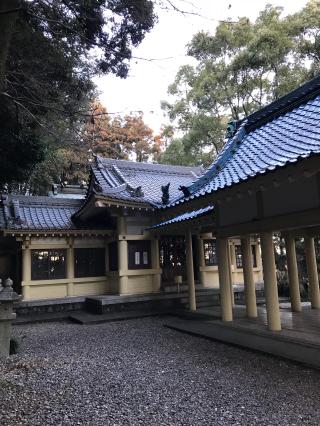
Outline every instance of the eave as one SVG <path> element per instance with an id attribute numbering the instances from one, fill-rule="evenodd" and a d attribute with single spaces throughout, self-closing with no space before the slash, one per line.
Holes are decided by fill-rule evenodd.
<path id="1" fill-rule="evenodd" d="M 163 218 L 167 219 L 178 215 L 185 211 L 186 207 L 190 210 L 195 210 L 210 204 L 218 206 L 223 203 L 227 203 L 236 198 L 240 199 L 249 194 L 249 195 L 277 187 L 283 183 L 288 182 L 293 182 L 299 180 L 300 176 L 310 177 L 320 172 L 320 154 L 315 154 L 307 158 L 301 159 L 294 163 L 290 163 L 284 166 L 260 174 L 222 189 L 219 189 L 213 192 L 198 196 L 197 198 L 189 199 L 181 203 L 165 209 L 159 210 L 162 214 Z"/>
<path id="2" fill-rule="evenodd" d="M 147 211 L 155 211 L 154 207 L 147 203 L 128 201 L 95 194 L 91 194 L 87 199 L 80 209 L 72 216 L 72 220 L 76 221 L 79 220 L 84 223 L 88 219 L 94 215 L 93 212 L 97 213 L 97 209 L 105 208 L 109 208 L 119 209 L 119 214 L 122 209 L 126 210 Z"/>
<path id="3" fill-rule="evenodd" d="M 110 236 L 114 234 L 113 230 L 100 229 L 95 230 L 91 229 L 92 230 L 86 229 L 69 229 L 63 230 L 55 229 L 57 230 L 51 229 L 46 230 L 34 229 L 23 229 L 25 230 L 17 229 L 1 229 L 3 236 L 9 236 L 16 237 L 18 236 L 23 237 L 27 236 L 32 237 L 67 237 L 71 236 L 78 237 L 87 237 L 106 236 Z"/>

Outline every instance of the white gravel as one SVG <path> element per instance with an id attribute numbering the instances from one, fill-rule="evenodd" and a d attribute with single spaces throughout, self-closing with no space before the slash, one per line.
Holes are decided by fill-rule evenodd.
<path id="1" fill-rule="evenodd" d="M 320 425 L 320 372 L 305 368 L 296 364 L 183 334 L 163 327 L 164 318 L 146 318 L 135 320 L 86 326 L 64 323 L 52 323 L 16 326 L 13 334 L 21 339 L 20 353 L 0 363 L 0 425 L 56 425 L 143 425 L 147 426 L 176 425 L 316 425 Z"/>

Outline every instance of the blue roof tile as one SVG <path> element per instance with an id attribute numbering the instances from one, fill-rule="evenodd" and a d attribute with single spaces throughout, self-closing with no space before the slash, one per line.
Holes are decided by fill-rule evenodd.
<path id="1" fill-rule="evenodd" d="M 76 229 L 76 226 L 72 223 L 71 217 L 80 207 L 83 201 L 81 200 L 48 197 L 42 196 L 28 196 L 11 195 L 2 197 L 0 209 L 0 229 L 25 230 L 61 230 Z"/>
<path id="2" fill-rule="evenodd" d="M 235 135 L 227 141 L 223 151 L 205 173 L 188 187 L 191 195 L 187 197 L 178 197 L 170 206 L 178 204 L 233 185 L 237 183 L 286 165 L 307 157 L 320 154 L 320 77 L 318 77 L 257 112 L 246 118 L 241 124 Z"/>
<path id="3" fill-rule="evenodd" d="M 186 221 L 194 219 L 202 216 L 214 210 L 214 207 L 209 205 L 209 206 L 196 210 L 189 212 L 184 213 L 169 220 L 161 222 L 161 223 L 155 225 L 148 229 L 154 229 L 169 225 Z"/>
<path id="4" fill-rule="evenodd" d="M 177 166 L 121 160 L 116 160 L 97 156 L 95 163 L 92 168 L 93 181 L 99 184 L 99 190 L 95 191 L 101 195 L 116 199 L 149 204 L 153 206 L 161 205 L 161 199 L 162 195 L 161 186 L 167 185 L 170 181 L 169 195 L 170 193 L 170 200 L 174 200 L 182 193 L 179 189 L 180 186 L 188 186 L 199 176 L 203 173 L 202 167 Z M 141 186 L 140 196 L 135 195 L 135 190 Z"/>

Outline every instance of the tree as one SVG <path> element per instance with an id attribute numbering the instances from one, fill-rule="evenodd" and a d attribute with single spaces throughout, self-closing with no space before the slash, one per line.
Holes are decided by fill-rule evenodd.
<path id="1" fill-rule="evenodd" d="M 159 161 L 164 143 L 162 135 L 154 135 L 152 130 L 144 123 L 142 115 L 113 116 L 109 114 L 107 110 L 99 101 L 95 100 L 89 107 L 86 121 L 81 130 L 81 136 L 73 143 L 62 147 L 58 145 L 45 155 L 45 160 L 35 166 L 28 182 L 27 190 L 33 193 L 46 193 L 52 183 L 65 181 L 76 184 L 88 180 L 90 164 L 95 154 L 108 158 L 119 159 L 132 159 L 138 161 Z"/>
<path id="2" fill-rule="evenodd" d="M 187 153 L 184 148 L 184 145 L 181 139 L 173 139 L 170 143 L 166 150 L 160 155 L 159 162 L 163 164 L 180 165 L 187 165 L 194 166 L 198 161 L 194 156 Z"/>
<path id="3" fill-rule="evenodd" d="M 141 162 L 150 160 L 153 155 L 157 153 L 160 148 L 161 143 L 159 137 L 155 140 L 152 129 L 145 124 L 143 120 L 143 115 L 139 114 L 138 116 L 133 116 L 127 115 L 124 120 L 123 129 L 125 133 L 125 137 L 127 148 L 128 155 L 133 154 L 135 161 Z"/>
<path id="4" fill-rule="evenodd" d="M 188 54 L 198 61 L 197 67 L 183 66 L 178 72 L 174 82 L 168 89 L 169 95 L 174 96 L 174 102 L 163 102 L 163 106 L 172 121 L 183 135 L 182 140 L 185 152 L 191 155 L 200 154 L 204 163 L 208 165 L 224 145 L 226 123 L 230 120 L 239 120 L 268 103 L 283 95 L 319 72 L 320 54 L 319 44 L 320 1 L 312 0 L 299 13 L 282 18 L 282 9 L 268 5 L 259 15 L 254 23 L 244 16 L 236 22 L 229 20 L 220 23 L 213 35 L 203 32 L 196 34 L 188 46 Z"/>
<path id="5" fill-rule="evenodd" d="M 80 138 L 83 118 L 90 102 L 94 95 L 93 74 L 111 72 L 123 78 L 127 75 L 132 48 L 140 43 L 147 31 L 151 29 L 155 21 L 152 1 L 140 0 L 133 2 L 126 0 L 92 0 L 88 1 L 58 0 L 53 2 L 48 0 L 21 0 L 5 1 L 1 2 L 0 13 L 1 32 L 0 37 L 0 122 L 10 122 L 10 131 L 5 131 L 4 137 L 0 123 L 0 146 L 2 155 L 0 162 L 1 171 L 0 186 L 7 183 L 25 180 L 30 171 L 43 157 L 47 151 L 43 146 L 43 138 L 49 144 L 59 144 L 58 136 L 62 135 L 66 142 L 74 143 L 75 139 Z M 28 145 L 31 153 L 29 161 L 19 154 L 29 150 Z M 9 155 L 14 150 L 15 156 Z"/>
<path id="6" fill-rule="evenodd" d="M 111 117 L 108 113 L 106 108 L 102 106 L 99 101 L 94 101 L 91 106 L 91 117 L 84 127 L 82 143 L 86 150 L 90 150 L 94 153 L 106 157 L 117 159 L 124 159 L 133 158 L 137 161 L 147 161 L 160 153 L 163 143 L 160 135 L 154 136 L 152 129 L 144 122 L 142 112 L 138 115 L 126 115 L 124 118 L 118 115 Z"/>

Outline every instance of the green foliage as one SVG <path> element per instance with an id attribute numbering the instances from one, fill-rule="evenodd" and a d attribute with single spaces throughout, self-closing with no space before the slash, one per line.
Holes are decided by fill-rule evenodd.
<path id="1" fill-rule="evenodd" d="M 1 125 L 0 138 L 0 183 L 9 185 L 14 181 L 23 181 L 27 179 L 29 174 L 29 170 L 38 162 L 44 158 L 44 147 L 34 120 L 24 116 L 17 114 L 15 109 L 4 104 L 0 105 L 0 121 Z"/>
<path id="2" fill-rule="evenodd" d="M 133 2 L 126 0 L 95 0 L 85 1 L 63 0 L 52 1 L 42 0 L 31 0 L 11 1 L 5 0 L 0 6 L 0 27 L 4 29 L 0 33 L 0 45 L 5 47 L 0 54 L 0 102 L 1 106 L 0 137 L 0 165 L 2 170 L 0 176 L 0 188 L 6 185 L 21 187 L 29 191 L 43 191 L 50 169 L 55 176 L 55 169 L 60 160 L 56 161 L 63 148 L 70 149 L 81 142 L 81 133 L 88 114 L 89 105 L 95 94 L 95 88 L 91 78 L 98 73 L 112 73 L 125 78 L 128 72 L 132 48 L 140 43 L 145 35 L 152 27 L 155 21 L 152 0 L 140 0 Z M 5 25 L 8 18 L 11 25 Z M 41 176 L 45 177 L 41 183 Z"/>
<path id="3" fill-rule="evenodd" d="M 229 20 L 219 23 L 214 34 L 202 32 L 195 34 L 188 46 L 188 54 L 198 61 L 197 66 L 182 66 L 168 92 L 175 101 L 162 103 L 163 108 L 182 135 L 183 151 L 188 155 L 197 155 L 205 163 L 213 159 L 221 149 L 224 143 L 226 123 L 231 119 L 239 120 L 268 103 L 278 98 L 318 73 L 320 61 L 320 0 L 311 0 L 301 11 L 293 15 L 282 17 L 282 8 L 267 5 L 254 22 L 243 16 L 236 23 Z"/>
<path id="4" fill-rule="evenodd" d="M 186 153 L 184 147 L 182 140 L 178 139 L 174 139 L 170 144 L 166 150 L 161 154 L 159 159 L 159 163 L 165 164 L 180 165 L 193 165 L 199 162 L 199 157 L 198 159 L 193 156 Z"/>

